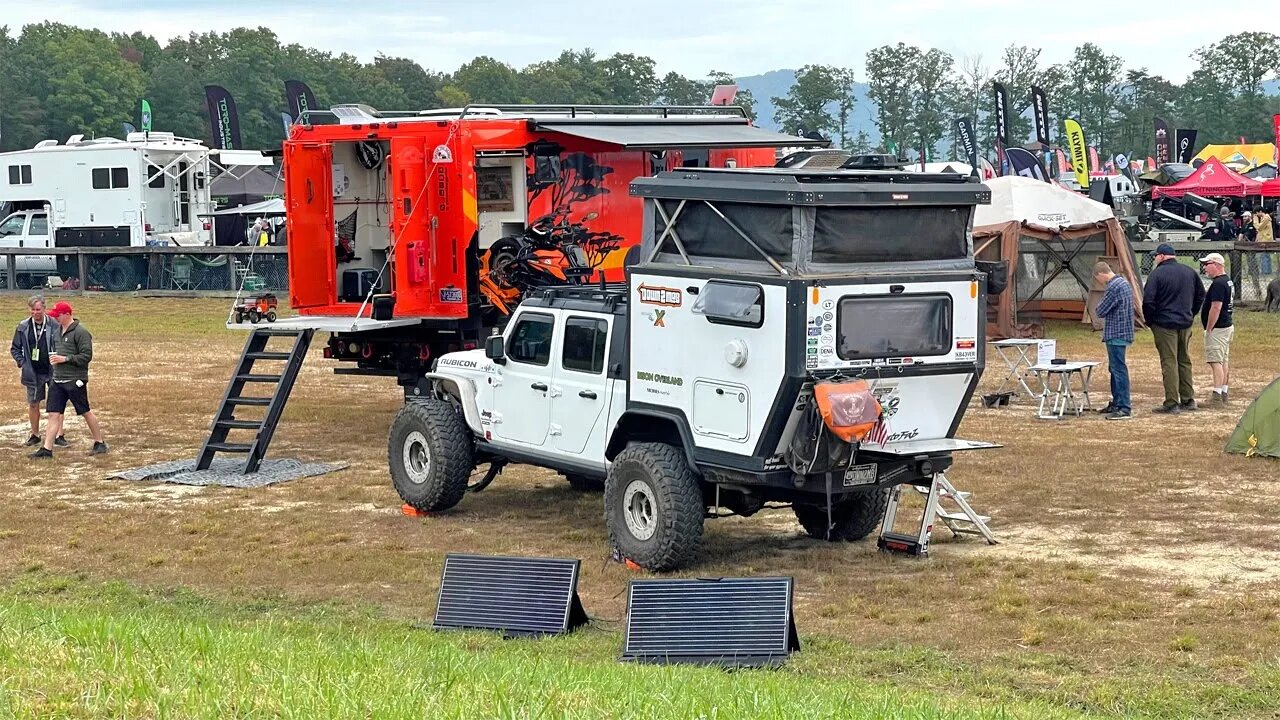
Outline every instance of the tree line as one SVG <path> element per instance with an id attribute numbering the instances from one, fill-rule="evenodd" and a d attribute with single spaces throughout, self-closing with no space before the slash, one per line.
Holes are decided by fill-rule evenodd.
<path id="1" fill-rule="evenodd" d="M 123 122 L 138 124 L 139 100 L 148 99 L 155 113 L 155 128 L 198 139 L 210 136 L 202 86 L 214 83 L 228 88 L 237 102 L 246 147 L 272 147 L 282 140 L 283 80 L 300 79 L 311 85 L 322 107 L 342 102 L 359 102 L 383 109 L 425 109 L 478 103 L 671 104 L 705 104 L 715 84 L 734 82 L 729 72 L 712 71 L 704 78 L 690 78 L 674 72 L 659 74 L 651 57 L 621 52 L 603 58 L 589 49 L 563 51 L 557 58 L 518 68 L 483 55 L 448 73 L 429 69 L 408 58 L 379 55 L 367 64 L 346 53 L 334 54 L 296 44 L 283 44 L 270 28 L 240 28 L 223 33 L 194 33 L 162 43 L 150 35 L 110 33 L 50 22 L 25 26 L 18 35 L 0 27 L 0 150 L 27 148 L 43 139 L 120 134 Z M 1153 141 L 1152 119 L 1163 116 L 1173 125 L 1198 129 L 1203 142 L 1231 142 L 1242 136 L 1259 141 L 1271 139 L 1271 115 L 1280 111 L 1280 96 L 1267 93 L 1267 83 L 1280 78 L 1280 36 L 1245 31 L 1193 51 L 1199 67 L 1180 85 L 1144 68 L 1126 69 L 1123 60 L 1088 42 L 1076 48 L 1069 63 L 1045 64 L 1038 48 L 1012 44 L 994 61 L 975 54 L 957 59 L 947 52 L 899 43 L 875 48 L 866 55 L 864 79 L 850 68 L 807 64 L 785 96 L 773 98 L 776 122 L 787 132 L 819 132 L 838 146 L 860 151 L 873 150 L 867 134 L 852 131 L 859 81 L 864 82 L 881 136 L 879 149 L 932 150 L 951 141 L 953 116 L 975 117 L 983 149 L 991 150 L 995 133 L 991 81 L 1002 81 L 1010 90 L 1011 138 L 1027 138 L 1031 130 L 1029 89 L 1035 84 L 1048 92 L 1055 136 L 1062 135 L 1062 117 L 1080 119 L 1092 143 L 1104 153 L 1150 154 Z M 755 99 L 740 90 L 737 101 L 755 118 Z"/>

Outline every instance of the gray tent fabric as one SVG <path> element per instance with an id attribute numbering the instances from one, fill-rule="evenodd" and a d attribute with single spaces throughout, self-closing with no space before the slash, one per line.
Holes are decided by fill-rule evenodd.
<path id="1" fill-rule="evenodd" d="M 258 217 L 281 216 L 286 215 L 285 203 L 282 197 L 220 210 L 210 214 L 214 216 L 225 216 L 238 215 Z"/>

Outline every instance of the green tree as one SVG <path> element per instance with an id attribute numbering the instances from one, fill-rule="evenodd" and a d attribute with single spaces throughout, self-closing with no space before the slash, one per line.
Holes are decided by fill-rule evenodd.
<path id="1" fill-rule="evenodd" d="M 1115 150 L 1134 153 L 1138 157 L 1154 154 L 1154 118 L 1159 117 L 1170 119 L 1173 111 L 1173 104 L 1178 94 L 1177 87 L 1159 75 L 1150 75 L 1145 68 L 1125 71 L 1122 89 L 1118 120 L 1114 127 L 1113 138 L 1109 143 Z"/>
<path id="2" fill-rule="evenodd" d="M 785 97 L 772 97 L 776 110 L 774 120 L 788 133 L 794 134 L 799 130 L 830 134 L 842 134 L 839 121 L 828 112 L 827 105 L 841 101 L 842 94 L 837 70 L 829 66 L 817 65 L 806 65 L 797 72 L 796 80 Z"/>
<path id="3" fill-rule="evenodd" d="M 868 98 L 878 106 L 876 120 L 885 148 L 891 143 L 899 148 L 911 147 L 916 137 L 914 106 L 919 69 L 923 54 L 919 48 L 901 43 L 876 47 L 867 53 L 866 64 L 868 87 Z"/>
<path id="4" fill-rule="evenodd" d="M 1188 93 L 1180 107 L 1201 131 L 1200 142 L 1229 142 L 1240 136 L 1257 139 L 1271 138 L 1271 116 L 1268 112 L 1269 104 L 1264 91 L 1264 83 L 1280 75 L 1280 36 L 1263 32 L 1244 32 L 1229 36 L 1196 52 L 1199 68 L 1188 81 Z"/>
<path id="5" fill-rule="evenodd" d="M 488 56 L 480 56 L 458 68 L 453 75 L 450 83 L 464 92 L 471 102 L 501 104 L 521 102 L 522 97 L 520 77 L 516 70 L 508 65 Z"/>
<path id="6" fill-rule="evenodd" d="M 932 155 L 938 142 L 950 132 L 953 103 L 959 84 L 954 72 L 954 58 L 941 50 L 931 49 L 920 56 L 915 66 L 911 94 L 911 104 L 914 115 L 914 125 L 918 147 L 927 159 Z"/>
<path id="7" fill-rule="evenodd" d="M 1033 120 L 1025 115 L 1032 105 L 1030 90 L 1040 79 L 1042 74 L 1039 65 L 1040 49 L 1019 45 L 1011 45 L 1004 49 L 1002 66 L 996 72 L 995 79 L 1005 85 L 1009 94 L 1009 137 L 1011 146 L 1021 146 L 1030 139 L 1033 133 Z M 987 87 L 988 102 L 994 107 L 990 86 Z M 991 115 L 993 138 L 995 117 Z"/>
<path id="8" fill-rule="evenodd" d="M 1068 113 L 1077 117 L 1081 122 L 1087 141 L 1105 155 L 1112 150 L 1107 142 L 1111 137 L 1122 94 L 1121 72 L 1123 64 L 1121 58 L 1106 53 L 1093 43 L 1085 43 L 1074 50 L 1072 63 L 1066 68 L 1066 88 L 1064 104 Z M 1114 148 L 1128 152 L 1127 148 Z"/>
<path id="9" fill-rule="evenodd" d="M 689 79 L 675 72 L 668 72 L 659 83 L 659 100 L 662 104 L 671 105 L 702 105 L 706 103 L 711 89 L 708 83 Z"/>
<path id="10" fill-rule="evenodd" d="M 630 105 L 650 105 L 658 98 L 659 86 L 655 68 L 655 62 L 652 58 L 626 53 L 618 53 L 598 63 L 603 81 L 602 91 L 599 100 L 603 102 Z"/>

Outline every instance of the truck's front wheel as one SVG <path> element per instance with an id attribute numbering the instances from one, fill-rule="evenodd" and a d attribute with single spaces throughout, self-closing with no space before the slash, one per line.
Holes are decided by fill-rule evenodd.
<path id="1" fill-rule="evenodd" d="M 684 454 L 679 448 L 659 443 L 641 443 L 628 446 L 613 460 L 605 484 L 606 522 L 613 546 L 627 559 L 648 570 L 667 571 L 688 565 L 696 556 L 700 547 L 705 511 L 701 490 Z"/>
<path id="2" fill-rule="evenodd" d="M 829 528 L 826 505 L 794 505 L 793 510 L 797 519 L 809 536 L 819 539 L 849 542 L 859 540 L 870 534 L 883 519 L 891 490 L 884 488 L 849 495 L 832 506 Z"/>
<path id="3" fill-rule="evenodd" d="M 445 510 L 457 504 L 464 495 L 473 465 L 474 447 L 468 428 L 459 413 L 448 402 L 433 399 L 407 402 L 392 422 L 389 437 L 388 459 L 394 487 L 404 502 L 418 510 L 427 512 Z"/>

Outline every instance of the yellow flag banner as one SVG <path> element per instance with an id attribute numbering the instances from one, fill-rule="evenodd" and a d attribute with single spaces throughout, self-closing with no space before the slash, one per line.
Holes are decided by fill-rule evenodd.
<path id="1" fill-rule="evenodd" d="M 1089 174 L 1084 133 L 1078 121 L 1069 118 L 1064 120 L 1064 125 L 1067 137 L 1072 167 L 1081 188 L 1086 190 L 1089 185 Z"/>

